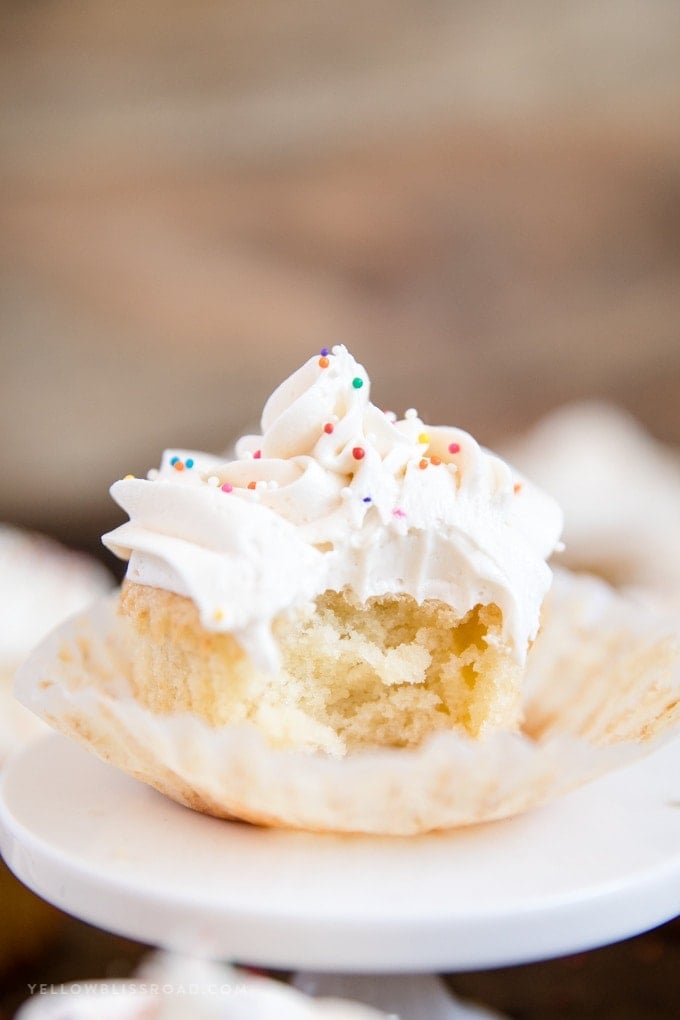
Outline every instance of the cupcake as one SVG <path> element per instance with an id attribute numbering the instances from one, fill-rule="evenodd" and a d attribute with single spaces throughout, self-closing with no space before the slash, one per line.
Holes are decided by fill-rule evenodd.
<path id="1" fill-rule="evenodd" d="M 227 461 L 195 451 L 166 450 L 160 468 L 145 479 L 128 477 L 112 485 L 112 494 L 131 519 L 103 538 L 106 546 L 130 562 L 119 606 L 133 636 L 132 684 L 137 701 L 159 716 L 191 713 L 215 728 L 250 722 L 265 735 L 270 746 L 343 754 L 372 746 L 415 747 L 436 730 L 453 730 L 478 739 L 498 730 L 517 730 L 521 720 L 522 675 L 552 575 L 545 561 L 559 541 L 562 517 L 557 505 L 459 428 L 426 425 L 411 408 L 402 420 L 370 403 L 368 375 L 342 345 L 313 357 L 275 390 L 263 409 L 261 434 L 244 436 L 237 442 L 235 458 Z"/>
<path id="2" fill-rule="evenodd" d="M 130 518 L 103 540 L 130 564 L 121 593 L 73 619 L 43 643 L 19 672 L 16 691 L 23 703 L 64 734 L 180 803 L 214 816 L 312 831 L 411 835 L 516 815 L 645 754 L 680 723 L 680 650 L 675 627 L 594 578 L 550 571 L 546 558 L 559 546 L 562 517 L 557 504 L 459 428 L 426 426 L 412 408 L 400 420 L 370 403 L 368 377 L 343 346 L 314 356 L 272 393 L 263 410 L 261 433 L 242 437 L 229 458 L 179 449 L 168 450 L 146 479 L 124 477 L 111 491 Z"/>

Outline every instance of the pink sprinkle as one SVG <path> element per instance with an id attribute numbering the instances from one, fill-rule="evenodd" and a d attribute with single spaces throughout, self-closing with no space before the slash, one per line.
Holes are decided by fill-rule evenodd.
<path id="1" fill-rule="evenodd" d="M 393 515 L 397 517 L 402 518 L 406 517 L 406 514 L 404 510 L 400 508 L 396 508 L 392 511 Z"/>
<path id="2" fill-rule="evenodd" d="M 253 453 L 253 458 L 256 459 L 260 459 L 263 452 L 259 449 Z"/>
<path id="3" fill-rule="evenodd" d="M 448 450 L 451 454 L 455 454 L 459 452 L 460 452 L 460 445 L 457 443 L 452 443 L 448 445 Z"/>
<path id="4" fill-rule="evenodd" d="M 233 491 L 233 487 L 230 483 L 226 483 L 221 486 L 221 490 L 226 493 L 230 493 Z"/>

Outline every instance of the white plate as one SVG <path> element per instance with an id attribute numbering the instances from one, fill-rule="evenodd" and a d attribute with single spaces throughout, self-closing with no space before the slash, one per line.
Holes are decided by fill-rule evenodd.
<path id="1" fill-rule="evenodd" d="M 3 855 L 11 868 L 32 889 L 62 909 L 108 930 L 186 953 L 276 967 L 359 972 L 462 970 L 537 960 L 616 941 L 666 921 L 680 912 L 680 740 L 676 740 L 649 758 L 574 792 L 549 806 L 514 819 L 447 833 L 412 838 L 340 837 L 261 829 L 195 814 L 102 762 L 64 738 L 53 734 L 12 759 L 1 778 L 0 817 Z"/>

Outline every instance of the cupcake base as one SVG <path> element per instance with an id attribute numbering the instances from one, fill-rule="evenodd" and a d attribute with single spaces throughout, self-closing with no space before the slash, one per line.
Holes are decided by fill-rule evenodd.
<path id="1" fill-rule="evenodd" d="M 18 697 L 54 727 L 78 740 L 103 758 L 191 808 L 220 817 L 235 817 L 262 824 L 321 831 L 409 835 L 509 816 L 549 800 L 601 774 L 647 753 L 680 722 L 680 651 L 673 627 L 594 579 L 560 573 L 548 599 L 542 631 L 531 654 L 526 680 L 525 722 L 520 733 L 496 733 L 481 741 L 453 732 L 436 732 L 417 748 L 358 751 L 339 759 L 326 754 L 274 749 L 252 723 L 214 727 L 192 713 L 157 714 L 135 698 L 129 624 L 117 615 L 116 601 L 106 601 L 53 634 L 21 669 L 17 682 Z"/>
<path id="2" fill-rule="evenodd" d="M 325 592 L 306 615 L 277 618 L 273 630 L 282 665 L 274 676 L 259 671 L 232 635 L 207 631 L 201 625 L 196 607 L 190 600 L 162 590 L 127 582 L 121 592 L 120 613 L 130 626 L 131 684 L 138 702 L 161 716 L 187 711 L 214 727 L 252 722 L 273 747 L 323 751 L 337 755 L 377 746 L 416 747 L 432 732 L 451 729 L 477 737 L 498 729 L 516 730 L 520 722 L 522 670 L 502 643 L 500 610 L 494 605 L 477 607 L 460 619 L 447 604 L 432 599 L 420 605 L 408 595 L 389 596 L 358 604 L 345 592 Z"/>

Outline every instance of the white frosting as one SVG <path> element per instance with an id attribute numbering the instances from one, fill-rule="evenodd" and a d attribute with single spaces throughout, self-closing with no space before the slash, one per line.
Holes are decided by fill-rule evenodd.
<path id="1" fill-rule="evenodd" d="M 271 395 L 262 413 L 262 435 L 242 437 L 236 444 L 236 459 L 225 461 L 202 453 L 178 450 L 166 451 L 160 469 L 147 479 L 126 478 L 113 484 L 112 494 L 131 520 L 104 537 L 104 543 L 122 558 L 130 558 L 129 579 L 190 597 L 198 607 L 204 628 L 232 632 L 261 667 L 276 670 L 278 662 L 270 625 L 279 613 L 304 607 L 325 590 L 351 588 L 360 599 L 403 591 L 422 601 L 433 597 L 451 604 L 462 616 L 477 604 L 497 603 L 503 612 L 503 638 L 520 663 L 538 629 L 540 608 L 552 575 L 545 561 L 557 545 L 563 520 L 558 505 L 458 428 L 426 426 L 411 409 L 400 422 L 370 403 L 368 376 L 343 346 L 337 346 L 327 358 L 312 357 Z"/>

